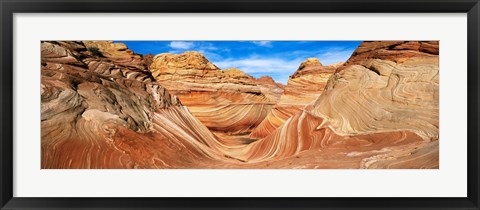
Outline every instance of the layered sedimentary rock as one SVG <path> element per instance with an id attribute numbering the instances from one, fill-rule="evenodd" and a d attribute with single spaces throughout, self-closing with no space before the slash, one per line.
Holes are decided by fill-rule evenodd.
<path id="1" fill-rule="evenodd" d="M 108 59 L 113 63 L 117 65 L 123 66 L 129 68 L 133 68 L 139 70 L 147 70 L 148 66 L 147 67 L 148 62 L 146 62 L 142 57 L 142 55 L 134 53 L 132 50 L 128 49 L 126 45 L 122 43 L 115 43 L 111 41 L 83 41 L 83 44 L 91 51 L 92 48 L 98 48 L 99 54 Z"/>
<path id="2" fill-rule="evenodd" d="M 249 132 L 258 125 L 269 112 L 274 104 L 278 101 L 283 91 L 282 87 L 274 82 L 273 83 L 267 78 L 256 79 L 249 75 L 238 69 L 228 69 L 222 70 L 206 59 L 201 53 L 191 51 L 180 54 L 172 54 L 168 53 L 160 54 L 154 57 L 150 70 L 157 81 L 180 99 L 199 120 L 210 129 L 217 132 L 225 132 L 233 134 L 239 134 Z"/>
<path id="3" fill-rule="evenodd" d="M 225 159 L 218 148 L 222 148 L 209 130 L 198 121 L 179 100 L 154 80 L 150 73 L 141 68 L 135 68 L 140 62 L 137 56 L 111 42 L 87 44 L 80 42 L 42 42 L 41 93 L 42 168 L 173 168 L 196 167 L 196 161 L 206 162 Z M 94 56 L 87 50 L 90 45 L 99 46 L 104 56 Z M 127 58 L 125 52 L 132 57 Z"/>
<path id="4" fill-rule="evenodd" d="M 154 55 L 152 54 L 146 54 L 145 56 L 144 54 L 142 58 L 145 65 L 146 65 L 147 69 L 150 69 L 150 67 L 153 61 Z"/>
<path id="5" fill-rule="evenodd" d="M 304 62 L 290 79 L 285 92 L 281 97 L 282 87 L 267 77 L 256 79 L 237 69 L 220 70 L 198 53 L 190 52 L 178 55 L 160 54 L 154 58 L 149 72 L 146 65 L 149 59 L 136 54 L 112 42 L 41 42 L 41 126 L 42 168 L 439 168 L 438 115 L 438 42 L 363 42 L 344 65 L 327 67 L 312 58 Z M 279 123 L 262 134 L 260 139 L 240 133 L 249 131 L 266 116 L 277 101 L 274 111 L 281 105 L 289 106 L 293 111 L 280 118 L 277 113 L 270 119 L 281 119 Z M 258 132 L 266 121 L 271 120 L 267 117 L 252 135 Z M 93 50 L 91 46 L 97 46 L 99 53 Z"/>
<path id="6" fill-rule="evenodd" d="M 329 121 L 329 126 L 336 129 L 338 133 L 353 134 L 363 134 L 383 130 L 393 131 L 400 130 L 409 130 L 427 139 L 438 139 L 439 87 L 439 71 L 438 42 L 363 42 L 344 66 L 341 66 L 330 80 L 324 93 L 315 103 L 315 114 Z"/>
<path id="7" fill-rule="evenodd" d="M 276 163 L 279 168 L 284 161 L 297 162 L 302 161 L 306 164 L 295 165 L 301 168 L 328 168 L 332 167 L 349 168 L 438 168 L 438 51 L 438 42 L 402 42 L 363 42 L 344 65 L 340 66 L 329 80 L 325 89 L 315 103 L 291 117 L 272 134 L 247 146 L 244 150 L 244 156 L 238 157 L 249 162 L 264 162 L 269 165 Z M 314 160 L 321 161 L 320 165 L 311 164 Z M 292 161 L 297 156 L 303 160 Z M 303 158 L 310 159 L 310 162 L 305 162 Z"/>
<path id="8" fill-rule="evenodd" d="M 309 58 L 301 63 L 293 75 L 291 75 L 279 102 L 273 107 L 271 111 L 258 127 L 251 133 L 250 137 L 255 138 L 262 138 L 267 136 L 283 124 L 286 120 L 302 110 L 306 105 L 316 100 L 320 95 L 324 89 L 329 78 L 342 63 L 333 64 L 328 66 L 323 66 L 317 58 Z"/>

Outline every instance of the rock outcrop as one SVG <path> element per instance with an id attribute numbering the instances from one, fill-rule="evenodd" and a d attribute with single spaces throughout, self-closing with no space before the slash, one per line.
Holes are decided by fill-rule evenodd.
<path id="1" fill-rule="evenodd" d="M 384 130 L 392 131 L 401 130 L 408 130 L 428 139 L 438 139 L 439 87 L 439 71 L 438 42 L 405 42 L 401 41 L 383 42 L 365 42 L 353 53 L 352 58 L 347 61 L 346 65 L 339 67 L 334 75 L 330 80 L 324 93 L 316 102 L 314 114 L 328 120 L 330 125 L 338 132 L 344 134 L 362 134 Z"/>
<path id="2" fill-rule="evenodd" d="M 100 55 L 110 60 L 114 64 L 128 68 L 140 70 L 147 70 L 148 67 L 146 62 L 142 59 L 142 55 L 134 53 L 132 50 L 128 49 L 126 45 L 122 43 L 115 43 L 111 41 L 83 41 L 83 43 L 92 54 L 92 49 L 98 49 Z"/>
<path id="3" fill-rule="evenodd" d="M 221 147 L 209 130 L 198 121 L 178 99 L 155 81 L 149 72 L 141 68 L 139 57 L 121 45 L 104 42 L 41 42 L 41 126 L 42 168 L 173 168 L 196 167 L 195 161 L 209 162 L 209 161 L 225 159 L 217 148 Z M 103 56 L 94 56 L 88 51 L 88 46 L 98 46 Z"/>
<path id="4" fill-rule="evenodd" d="M 180 54 L 174 54 L 166 53 L 155 56 L 152 64 L 150 70 L 157 81 L 180 99 L 199 120 L 211 130 L 217 132 L 227 132 L 233 134 L 240 134 L 249 132 L 259 124 L 270 111 L 273 106 L 279 99 L 283 91 L 282 87 L 274 82 L 273 83 L 266 78 L 262 78 L 258 80 L 238 69 L 226 69 L 222 71 L 199 52 L 190 51 Z"/>
<path id="5" fill-rule="evenodd" d="M 41 45 L 41 168 L 46 169 L 79 168 L 363 168 L 439 168 L 438 96 L 439 82 L 439 44 L 435 41 L 363 42 L 343 65 L 323 66 L 317 59 L 307 59 L 290 78 L 283 94 L 283 87 L 267 77 L 256 79 L 237 69 L 221 70 L 199 53 L 189 52 L 177 55 L 163 54 L 155 56 L 148 71 L 148 58 L 134 53 L 117 43 L 105 42 L 43 41 Z M 249 132 L 254 128 L 252 135 L 240 134 Z"/>
<path id="6" fill-rule="evenodd" d="M 309 58 L 301 63 L 293 75 L 291 75 L 279 102 L 273 107 L 271 111 L 258 127 L 251 133 L 250 137 L 255 138 L 262 138 L 267 136 L 284 123 L 288 119 L 296 113 L 300 112 L 306 105 L 313 102 L 320 96 L 324 89 L 329 78 L 342 63 L 339 63 L 327 66 L 323 66 L 317 58 Z"/>
<path id="7" fill-rule="evenodd" d="M 351 168 L 438 168 L 438 69 L 438 42 L 363 42 L 346 63 L 338 68 L 328 81 L 326 88 L 314 104 L 297 113 L 267 137 L 248 145 L 244 150 L 244 156 L 240 158 L 250 162 L 268 162 L 280 164 L 284 161 L 300 162 L 291 157 L 301 157 L 303 163 L 295 166 L 301 168 L 328 168 L 332 167 Z M 308 158 L 310 162 L 303 160 Z"/>
<path id="8" fill-rule="evenodd" d="M 145 56 L 144 54 L 142 58 L 144 62 L 144 65 L 145 63 L 147 69 L 149 70 L 151 65 L 153 61 L 154 55 L 152 54 L 145 54 Z"/>

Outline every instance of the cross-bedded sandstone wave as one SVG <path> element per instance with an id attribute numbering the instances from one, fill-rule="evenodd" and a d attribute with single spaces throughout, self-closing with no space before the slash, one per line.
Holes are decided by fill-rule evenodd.
<path id="1" fill-rule="evenodd" d="M 439 87 L 438 42 L 364 42 L 354 53 L 344 66 L 340 67 L 330 79 L 326 89 L 315 103 L 314 114 L 325 119 L 330 127 L 334 128 L 337 132 L 345 134 L 364 134 L 384 130 L 388 131 L 407 130 L 414 132 L 426 139 L 438 139 Z"/>
<path id="2" fill-rule="evenodd" d="M 274 132 L 279 127 L 289 118 L 293 116 L 295 113 L 299 113 L 307 104 L 312 103 L 318 98 L 323 91 L 329 78 L 341 63 L 331 65 L 327 66 L 323 66 L 317 58 L 309 58 L 300 64 L 300 65 L 294 74 L 290 76 L 284 92 L 281 97 L 279 102 L 273 107 L 271 111 L 256 129 L 249 135 L 253 138 L 263 138 Z"/>
<path id="3" fill-rule="evenodd" d="M 273 105 L 269 104 L 229 104 L 231 105 L 205 106 L 188 106 L 189 110 L 206 126 L 213 131 L 221 131 L 221 132 L 237 134 L 248 133 L 253 128 L 254 128 L 262 122 L 271 109 Z"/>
<path id="4" fill-rule="evenodd" d="M 249 132 L 257 126 L 267 115 L 272 107 L 278 100 L 283 91 L 283 87 L 267 77 L 256 79 L 238 69 L 229 69 L 221 70 L 207 59 L 200 53 L 191 51 L 180 54 L 172 54 L 168 53 L 160 54 L 154 57 L 150 70 L 158 82 L 172 93 L 179 97 L 183 104 L 187 106 L 192 113 L 196 117 L 211 130 L 217 132 L 226 132 L 232 134 L 241 134 Z"/>
<path id="5" fill-rule="evenodd" d="M 312 154 L 315 149 L 320 157 L 335 149 L 339 168 L 342 164 L 363 155 L 357 166 L 364 168 L 438 168 L 438 42 L 364 42 L 344 65 L 338 68 L 335 73 L 329 80 L 325 90 L 312 106 L 307 106 L 300 113 L 296 113 L 270 135 L 247 146 L 240 158 L 250 162 L 275 161 L 306 153 Z M 314 167 L 331 167 L 318 165 Z"/>
<path id="6" fill-rule="evenodd" d="M 42 85 L 41 89 L 42 101 L 41 110 L 42 144 L 42 168 L 186 168 L 198 165 L 196 161 L 205 162 L 222 160 L 227 162 L 235 160 L 223 156 L 222 146 L 211 132 L 195 118 L 179 100 L 156 82 L 148 71 L 133 67 L 124 59 L 118 65 L 113 58 L 92 56 L 82 42 L 42 42 Z"/>
<path id="7" fill-rule="evenodd" d="M 330 77 L 305 67 L 292 76 L 280 102 L 271 108 L 279 98 L 283 88 L 266 78 L 255 79 L 235 69 L 222 71 L 199 55 L 173 56 L 169 54 L 159 62 L 156 57 L 147 71 L 148 62 L 140 56 L 112 42 L 42 42 L 41 120 L 42 134 L 42 168 L 439 168 L 438 113 L 438 42 L 363 42 L 346 63 L 336 69 Z M 241 134 L 254 128 L 256 123 L 261 123 L 254 132 L 264 131 L 260 140 L 247 135 L 230 136 L 226 131 Z M 97 46 L 102 54 L 96 56 L 87 46 Z M 267 115 L 271 117 L 261 121 Z"/>
<path id="8" fill-rule="evenodd" d="M 401 152 L 403 147 L 408 148 L 414 145 L 422 145 L 427 143 L 421 137 L 412 132 L 406 131 L 399 131 L 389 132 L 381 131 L 374 133 L 362 135 L 351 135 L 343 136 L 336 133 L 330 127 L 321 127 L 323 119 L 313 115 L 308 109 L 296 114 L 290 118 L 272 134 L 265 138 L 250 144 L 244 148 L 244 156 L 238 157 L 249 162 L 274 162 L 295 156 L 301 156 L 306 153 L 314 155 L 312 151 L 317 151 L 317 155 L 329 158 L 326 154 L 335 154 L 336 162 L 341 165 L 334 166 L 329 163 L 324 166 L 328 168 L 332 167 L 349 168 L 369 167 L 361 165 L 364 158 L 369 158 L 373 160 L 380 155 L 384 155 L 386 159 L 390 160 L 397 158 L 394 153 L 388 153 L 397 150 Z M 297 168 L 308 168 L 313 166 L 317 168 L 323 168 L 323 166 L 310 163 L 306 165 L 296 165 Z M 324 161 L 333 161 L 333 159 L 327 159 Z M 348 166 L 339 166 L 348 163 Z"/>

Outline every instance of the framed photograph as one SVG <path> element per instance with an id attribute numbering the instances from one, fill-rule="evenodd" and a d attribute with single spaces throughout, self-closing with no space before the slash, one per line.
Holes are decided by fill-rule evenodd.
<path id="1" fill-rule="evenodd" d="M 214 0 L 156 1 L 11 1 L 0 2 L 2 19 L 1 48 L 2 81 L 1 86 L 1 209 L 277 209 L 478 209 L 478 114 L 479 0 L 455 1 L 451 0 L 417 1 L 294 1 L 271 0 L 222 2 Z"/>

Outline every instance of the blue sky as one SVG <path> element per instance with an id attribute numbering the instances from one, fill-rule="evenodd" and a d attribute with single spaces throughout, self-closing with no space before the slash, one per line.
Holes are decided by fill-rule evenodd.
<path id="1" fill-rule="evenodd" d="M 264 75 L 272 77 L 275 81 L 286 84 L 289 76 L 294 73 L 302 61 L 311 57 L 315 57 L 319 59 L 323 65 L 327 65 L 347 60 L 355 49 L 357 48 L 361 41 L 115 41 L 125 43 L 130 49 L 137 53 L 144 54 L 150 53 L 154 55 L 167 52 L 178 54 L 187 51 L 197 51 L 204 54 L 206 58 L 222 69 L 235 67 L 257 78 Z"/>

